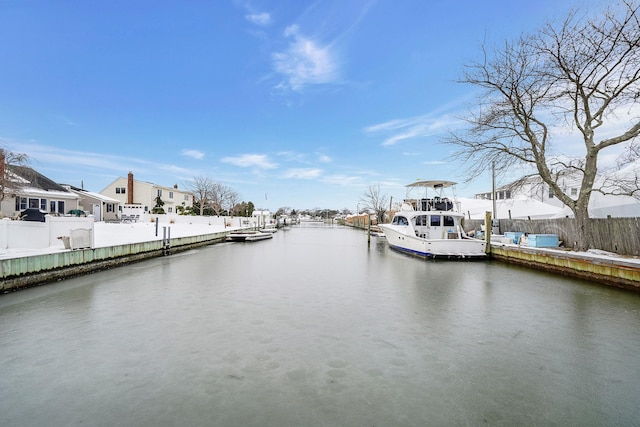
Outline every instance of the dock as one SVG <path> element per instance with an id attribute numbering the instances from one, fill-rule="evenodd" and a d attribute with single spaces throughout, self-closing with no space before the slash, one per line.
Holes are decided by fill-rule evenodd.
<path id="1" fill-rule="evenodd" d="M 511 244 L 491 243 L 490 258 L 498 261 L 561 274 L 566 276 L 589 280 L 604 285 L 617 287 L 634 291 L 640 292 L 640 259 L 631 257 L 620 257 L 589 252 L 578 252 L 556 248 L 536 248 Z"/>

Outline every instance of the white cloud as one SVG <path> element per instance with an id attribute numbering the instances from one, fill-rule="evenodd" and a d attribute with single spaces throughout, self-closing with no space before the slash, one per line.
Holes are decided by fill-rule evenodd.
<path id="1" fill-rule="evenodd" d="M 358 176 L 354 176 L 342 175 L 336 174 L 338 175 L 332 175 L 324 177 L 322 180 L 324 183 L 345 186 L 350 186 L 357 185 L 361 182 L 361 178 Z"/>
<path id="2" fill-rule="evenodd" d="M 405 140 L 435 135 L 439 134 L 461 122 L 450 114 L 445 113 L 441 115 L 429 114 L 403 119 L 396 119 L 366 127 L 363 131 L 370 134 L 379 134 L 390 135 L 385 138 L 381 145 L 386 146 L 394 145 Z"/>
<path id="3" fill-rule="evenodd" d="M 193 158 L 199 160 L 203 158 L 204 158 L 205 154 L 202 152 L 198 150 L 190 149 L 184 149 L 181 151 L 181 155 Z"/>
<path id="4" fill-rule="evenodd" d="M 373 133 L 383 131 L 387 131 L 401 129 L 412 125 L 416 123 L 415 119 L 395 119 L 375 125 L 370 126 L 365 128 L 364 131 L 368 133 Z"/>
<path id="5" fill-rule="evenodd" d="M 147 166 L 149 162 L 129 157 L 82 151 L 69 150 L 38 144 L 20 142 L 20 149 L 16 152 L 27 152 L 31 160 L 37 162 L 33 167 L 37 169 L 39 162 L 74 167 L 83 167 L 94 168 L 97 170 L 107 170 L 122 173 L 122 170 L 132 170 L 134 166 L 138 167 Z"/>
<path id="6" fill-rule="evenodd" d="M 286 161 L 292 162 L 307 163 L 306 156 L 305 154 L 293 151 L 282 151 L 277 153 L 278 156 L 283 158 Z"/>
<path id="7" fill-rule="evenodd" d="M 62 180 L 70 181 L 77 178 L 82 178 L 88 183 L 90 178 L 101 177 L 111 180 L 118 176 L 122 176 L 128 171 L 133 171 L 138 176 L 152 177 L 150 179 L 160 176 L 165 179 L 168 174 L 185 176 L 189 176 L 197 172 L 192 168 L 185 168 L 172 164 L 156 162 L 130 156 L 120 156 L 94 152 L 60 149 L 62 148 L 22 141 L 18 143 L 21 149 L 17 152 L 27 152 L 32 162 L 31 166 L 37 170 L 48 166 L 48 170 L 57 169 Z"/>
<path id="8" fill-rule="evenodd" d="M 269 161 L 268 156 L 261 154 L 245 154 L 235 157 L 226 157 L 221 159 L 222 162 L 242 167 L 257 167 L 261 169 L 273 169 L 279 166 L 275 163 Z"/>
<path id="9" fill-rule="evenodd" d="M 331 157 L 328 156 L 323 154 L 318 154 L 318 161 L 322 162 L 323 163 L 329 163 L 332 161 Z"/>
<path id="10" fill-rule="evenodd" d="M 290 169 L 285 172 L 282 177 L 286 179 L 313 179 L 318 177 L 322 174 L 322 170 L 318 169 L 310 168 L 296 168 L 294 169 Z"/>
<path id="11" fill-rule="evenodd" d="M 422 164 L 429 165 L 436 165 L 447 164 L 448 162 L 440 160 L 436 160 L 434 161 L 428 161 L 422 162 Z"/>
<path id="12" fill-rule="evenodd" d="M 250 22 L 256 25 L 262 26 L 266 26 L 270 24 L 271 22 L 271 16 L 269 13 L 263 12 L 261 13 L 253 13 L 245 15 L 245 18 Z"/>
<path id="13" fill-rule="evenodd" d="M 428 135 L 428 132 L 425 132 L 425 126 L 416 126 L 411 128 L 406 132 L 394 135 L 386 139 L 381 145 L 386 146 L 394 145 L 403 140 Z"/>
<path id="14" fill-rule="evenodd" d="M 338 64 L 329 46 L 323 46 L 317 41 L 300 35 L 298 26 L 294 25 L 286 28 L 283 35 L 293 39 L 285 52 L 275 52 L 272 56 L 274 70 L 279 74 L 283 75 L 285 80 L 277 87 L 297 91 L 302 90 L 305 86 L 315 84 L 325 84 L 335 82 L 339 76 Z"/>

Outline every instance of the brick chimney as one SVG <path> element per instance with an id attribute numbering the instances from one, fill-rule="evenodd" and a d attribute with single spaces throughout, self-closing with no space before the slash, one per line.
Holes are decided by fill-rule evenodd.
<path id="1" fill-rule="evenodd" d="M 131 171 L 128 173 L 127 194 L 128 194 L 127 199 L 127 203 L 129 204 L 133 204 L 134 202 L 134 183 L 133 174 Z"/>

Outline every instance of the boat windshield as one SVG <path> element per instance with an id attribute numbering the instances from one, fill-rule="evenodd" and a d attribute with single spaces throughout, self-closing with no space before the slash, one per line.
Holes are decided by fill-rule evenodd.
<path id="1" fill-rule="evenodd" d="M 392 224 L 397 225 L 401 225 L 406 226 L 408 225 L 408 221 L 406 217 L 402 216 L 395 216 L 393 220 Z"/>

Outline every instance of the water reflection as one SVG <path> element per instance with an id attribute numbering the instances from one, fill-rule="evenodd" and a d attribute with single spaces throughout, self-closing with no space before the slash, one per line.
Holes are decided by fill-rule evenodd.
<path id="1" fill-rule="evenodd" d="M 280 231 L 269 241 L 241 244 L 221 244 L 0 297 L 0 356 L 5 363 L 0 382 L 0 406 L 4 425 L 275 425 L 632 425 L 638 418 L 640 372 L 636 362 L 640 349 L 640 298 L 636 295 L 490 262 L 425 262 L 389 250 L 383 239 L 372 239 L 370 247 L 362 231 L 318 224 Z"/>

